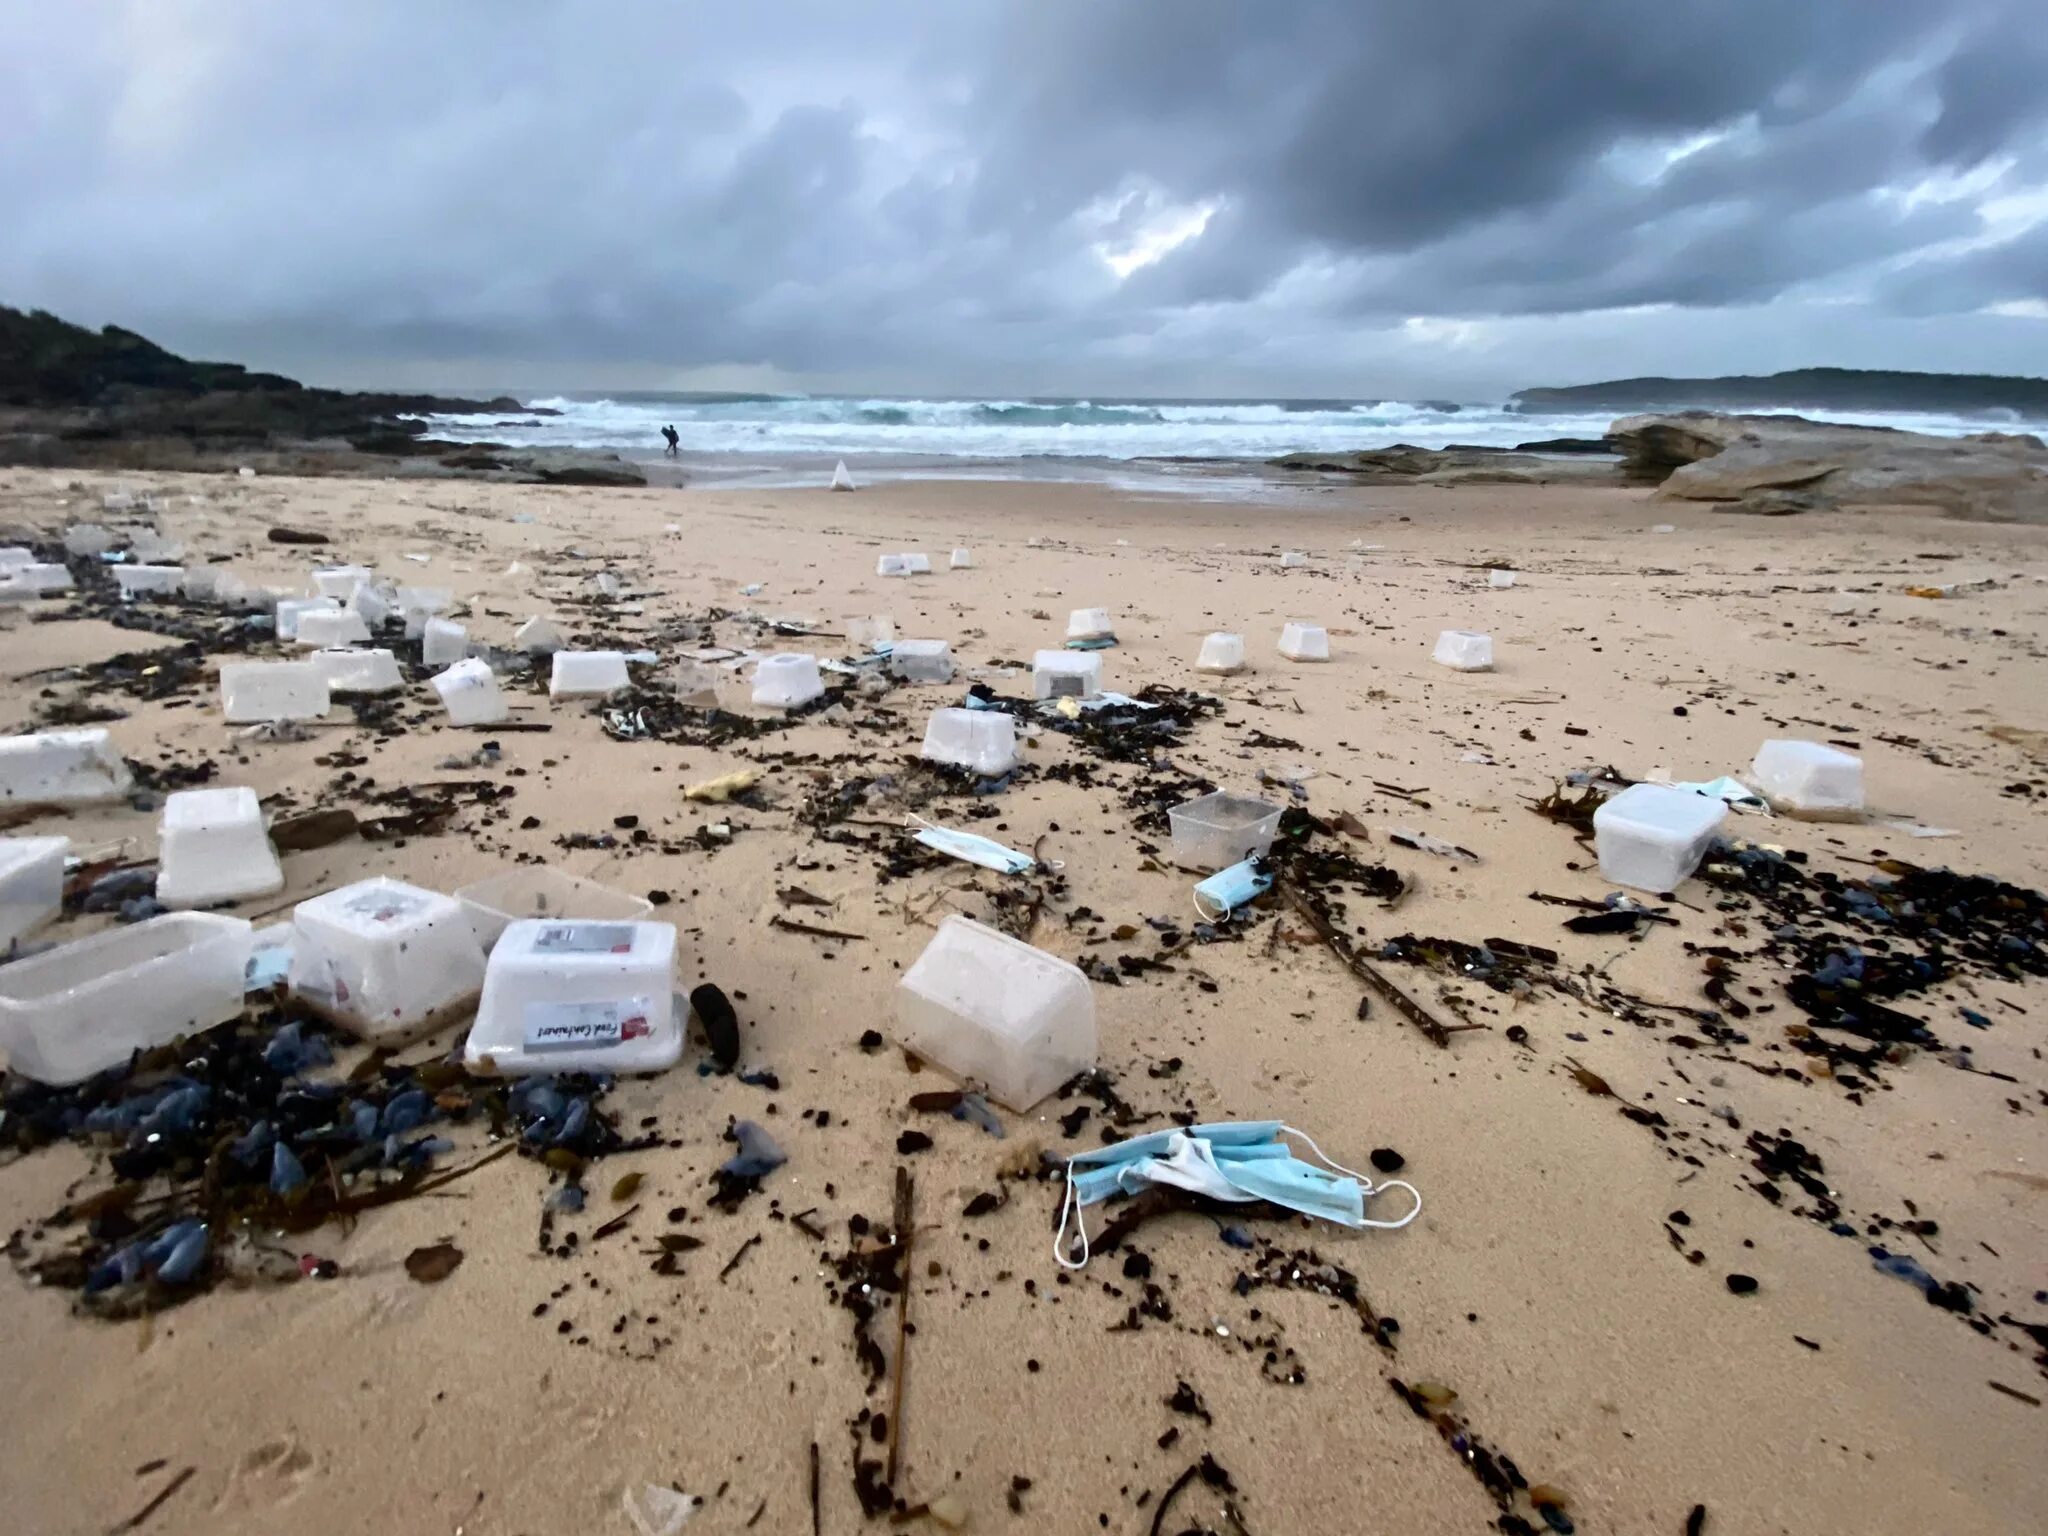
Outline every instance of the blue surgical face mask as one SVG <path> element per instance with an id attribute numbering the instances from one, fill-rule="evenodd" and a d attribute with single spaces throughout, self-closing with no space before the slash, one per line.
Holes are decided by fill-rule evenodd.
<path id="1" fill-rule="evenodd" d="M 1235 910 L 1271 888 L 1274 880 L 1270 867 L 1264 859 L 1250 858 L 1229 866 L 1213 874 L 1194 887 L 1194 903 L 1200 916 L 1208 922 L 1222 922 Z"/>
<path id="2" fill-rule="evenodd" d="M 1030 857 L 985 837 L 939 826 L 917 819 L 921 827 L 912 840 L 953 857 L 1006 874 L 1025 873 L 1035 868 L 1035 861 Z"/>
<path id="3" fill-rule="evenodd" d="M 1370 1179 L 1329 1160 L 1306 1134 L 1277 1121 L 1212 1123 L 1179 1130 L 1157 1132 L 1077 1155 L 1070 1162 L 1054 1258 L 1066 1269 L 1085 1268 L 1089 1245 L 1082 1213 L 1089 1204 L 1158 1187 L 1181 1188 L 1225 1203 L 1267 1201 L 1312 1217 L 1354 1228 L 1396 1229 L 1410 1223 L 1422 1208 L 1419 1192 L 1402 1180 L 1375 1186 Z M 1367 1199 L 1395 1186 L 1408 1192 L 1415 1204 L 1399 1221 L 1370 1220 L 1364 1214 Z M 1299 1138 L 1324 1166 L 1301 1161 L 1280 1139 L 1284 1134 Z M 1068 1258 L 1065 1232 L 1071 1218 L 1080 1236 L 1080 1260 Z"/>

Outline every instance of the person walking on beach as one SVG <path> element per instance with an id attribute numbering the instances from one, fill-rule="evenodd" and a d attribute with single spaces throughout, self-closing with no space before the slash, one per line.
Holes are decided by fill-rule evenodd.
<path id="1" fill-rule="evenodd" d="M 667 457 L 678 457 L 679 436 L 675 428 L 671 425 L 667 425 L 661 430 L 667 444 L 665 452 Z"/>

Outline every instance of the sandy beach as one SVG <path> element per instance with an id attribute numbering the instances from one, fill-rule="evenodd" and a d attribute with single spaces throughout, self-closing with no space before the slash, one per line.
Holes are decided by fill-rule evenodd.
<path id="1" fill-rule="evenodd" d="M 1640 934 L 1576 934 L 1543 895 L 1598 902 L 1609 892 L 1586 845 L 1530 807 L 1576 769 L 1697 781 L 1742 772 L 1766 737 L 1847 743 L 1863 757 L 1872 816 L 1857 826 L 1731 815 L 1726 832 L 1806 854 L 1807 871 L 1863 880 L 1885 859 L 2048 887 L 2048 528 L 1957 522 L 1917 510 L 1745 518 L 1621 489 L 1312 487 L 1254 505 L 1068 484 L 918 482 L 831 493 L 0 471 L 0 523 L 52 538 L 118 487 L 158 493 L 187 558 L 300 592 L 314 563 L 358 562 L 397 582 L 454 588 L 473 639 L 505 647 L 523 617 L 550 612 L 573 641 L 680 654 L 685 619 L 725 646 L 804 648 L 745 618 L 893 616 L 898 635 L 949 640 L 964 675 L 716 748 L 608 736 L 598 708 L 508 681 L 520 732 L 455 731 L 419 682 L 381 729 L 336 710 L 301 741 L 250 740 L 222 721 L 210 649 L 194 686 L 158 700 L 104 695 L 126 757 L 256 789 L 272 817 L 450 780 L 491 782 L 435 834 L 285 855 L 286 890 L 244 916 L 380 873 L 448 892 L 523 855 L 643 897 L 677 930 L 679 989 L 714 981 L 735 1000 L 747 1075 L 705 1074 L 700 1039 L 667 1074 L 620 1081 L 604 1108 L 660 1145 L 594 1163 L 588 1206 L 537 1242 L 550 1171 L 510 1155 L 437 1192 L 279 1242 L 335 1266 L 332 1278 L 218 1287 L 144 1319 L 106 1322 L 26 1273 L 53 1211 L 108 1184 L 107 1151 L 64 1143 L 0 1161 L 0 1212 L 18 1272 L 0 1278 L 1 1525 L 33 1533 L 632 1533 L 623 1501 L 655 1483 L 701 1498 L 687 1533 L 810 1531 L 813 1446 L 823 1533 L 891 1528 L 856 1503 L 852 1464 L 901 1377 L 899 1496 L 958 1500 L 976 1531 L 1480 1532 L 1548 1528 L 1610 1532 L 1996 1534 L 2048 1525 L 2048 1303 L 2048 991 L 1974 972 L 1897 1001 L 1940 1040 L 1845 1082 L 1800 1044 L 1783 966 L 1757 954 L 1778 918 L 1696 879 Z M 1285 1119 L 1351 1168 L 1390 1148 L 1426 1204 L 1399 1232 L 1261 1219 L 1246 1251 L 1201 1213 L 1159 1218 L 1073 1276 L 1052 1261 L 1060 1159 L 1104 1142 L 1107 1104 L 1085 1094 L 1002 1115 L 1005 1137 L 906 1104 L 944 1079 L 860 1038 L 893 1028 L 894 987 L 949 912 L 990 919 L 1018 885 L 957 862 L 885 876 L 911 810 L 1056 861 L 1030 941 L 1094 971 L 1102 1067 L 1142 1132 L 1184 1120 Z M 1031 652 L 1059 644 L 1069 609 L 1113 612 L 1105 686 L 1196 689 L 1221 703 L 1164 751 L 1178 772 L 1350 822 L 1349 851 L 1407 882 L 1398 905 L 1348 900 L 1367 953 L 1400 936 L 1554 949 L 1550 971 L 1645 1002 L 1634 1020 L 1539 984 L 1518 995 L 1395 958 L 1385 973 L 1438 1019 L 1475 1025 L 1435 1044 L 1362 983 L 1276 898 L 1218 943 L 1192 942 L 1191 876 L 1165 866 L 1129 795 L 1156 772 L 1039 732 L 1001 795 L 910 801 L 871 789 L 860 826 L 819 829 L 805 808 L 861 777 L 911 782 L 927 716 L 976 681 L 1028 697 Z M 31 731 L 98 685 L 63 672 L 173 640 L 75 615 L 60 599 L 0 631 L 0 731 Z M 888 1219 L 899 1165 L 916 1179 L 907 1361 L 886 1324 L 880 1385 L 862 1369 L 834 1261 Z M 789 1158 L 731 1213 L 708 1203 L 733 1118 L 768 1127 Z M 11 827 L 151 855 L 157 816 L 116 804 Z M 1847 1236 L 1812 1215 L 1818 1196 L 1759 1169 L 1756 1135 L 1810 1152 Z M 1444 628 L 1490 632 L 1496 669 L 1461 675 L 1429 659 Z M 1967 1316 L 1872 1264 L 1875 1243 L 1968 1290 Z M 1243 632 L 1252 669 L 1213 679 L 1191 665 L 1208 631 Z M 1476 1444 L 1550 1492 L 1498 1502 L 1474 1469 Z M 1329 663 L 1282 661 L 1278 630 L 1299 617 L 1329 628 Z M 1297 1282 L 1310 1254 L 1351 1273 L 1380 1333 L 1351 1302 Z M 686 802 L 683 788 L 749 766 L 764 776 L 744 803 Z M 1740 1017 L 1707 996 L 1702 948 L 1729 948 Z M 410 1277 L 407 1253 L 449 1240 L 465 1259 L 437 1284 Z M 1472 1438 L 1453 1446 L 1392 1381 L 1452 1412 Z M 935 575 L 877 578 L 878 553 L 925 550 Z M 330 533 L 318 550 L 266 542 L 277 524 Z M 454 1167 L 489 1147 L 475 1122 L 452 1130 Z M 588 577 L 617 570 L 624 600 L 592 602 Z M 1448 858 L 1393 840 L 1421 833 L 1478 855 Z M 80 938 L 108 919 L 70 916 L 39 937 Z M 407 1052 L 422 1061 L 461 1046 L 459 1026 Z M 660 1234 L 698 1241 L 659 1274 Z"/>

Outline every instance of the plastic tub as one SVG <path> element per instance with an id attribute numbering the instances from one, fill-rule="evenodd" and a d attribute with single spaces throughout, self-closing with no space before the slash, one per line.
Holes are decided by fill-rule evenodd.
<path id="1" fill-rule="evenodd" d="M 941 640 L 904 639 L 894 642 L 886 665 L 890 674 L 903 682 L 915 684 L 944 684 L 953 680 L 954 662 L 948 643 Z"/>
<path id="2" fill-rule="evenodd" d="M 472 925 L 479 944 L 488 951 L 512 922 L 533 919 L 584 921 L 638 922 L 653 912 L 652 904 L 644 899 L 544 866 L 515 865 L 462 887 L 455 893 Z"/>
<path id="3" fill-rule="evenodd" d="M 66 553 L 75 558 L 93 558 L 112 550 L 118 541 L 112 531 L 101 525 L 86 523 L 71 526 L 65 530 L 62 540 Z"/>
<path id="4" fill-rule="evenodd" d="M 128 553 L 130 561 L 139 565 L 175 566 L 181 564 L 186 547 L 180 542 L 147 529 L 133 535 Z"/>
<path id="5" fill-rule="evenodd" d="M 1101 693 L 1102 658 L 1100 652 L 1073 652 L 1062 650 L 1039 650 L 1034 653 L 1033 664 L 1034 697 L 1041 700 L 1069 697 L 1086 698 Z"/>
<path id="6" fill-rule="evenodd" d="M 1437 663 L 1462 671 L 1489 671 L 1494 663 L 1491 636 L 1482 633 L 1453 630 L 1441 632 L 1433 652 L 1433 658 Z"/>
<path id="7" fill-rule="evenodd" d="M 973 568 L 973 557 L 971 549 L 963 548 L 953 548 L 950 556 L 949 565 L 951 569 L 960 570 Z"/>
<path id="8" fill-rule="evenodd" d="M 1195 665 L 1197 671 L 1216 674 L 1232 674 L 1242 670 L 1246 663 L 1246 650 L 1242 635 L 1216 631 L 1206 636 L 1201 645 Z"/>
<path id="9" fill-rule="evenodd" d="M 673 970 L 676 930 L 659 922 L 562 922 L 522 919 L 507 926 L 488 959 L 481 1002 L 464 1050 L 465 1065 L 472 1073 L 513 1075 L 581 1071 L 615 1073 L 652 1072 L 672 1066 L 681 1055 L 683 1030 L 675 1015 Z"/>
<path id="10" fill-rule="evenodd" d="M 65 858 L 71 843 L 66 836 L 0 837 L 0 955 L 4 955 L 15 943 L 58 914 L 62 904 Z"/>
<path id="11" fill-rule="evenodd" d="M 888 615 L 850 618 L 845 625 L 848 644 L 856 651 L 866 652 L 882 645 L 893 645 L 895 637 L 893 618 Z"/>
<path id="12" fill-rule="evenodd" d="M 459 662 L 433 677 L 430 682 L 448 713 L 451 724 L 457 726 L 485 726 L 504 722 L 509 712 L 491 667 L 479 658 Z"/>
<path id="13" fill-rule="evenodd" d="M 530 656 L 537 657 L 551 655 L 563 649 L 565 643 L 558 629 L 548 618 L 533 615 L 520 624 L 514 635 L 514 647 Z"/>
<path id="14" fill-rule="evenodd" d="M 463 660 L 468 653 L 468 637 L 465 627 L 450 620 L 435 617 L 425 620 L 421 637 L 422 651 L 422 664 L 429 667 L 447 667 Z"/>
<path id="15" fill-rule="evenodd" d="M 311 661 L 225 663 L 220 670 L 220 688 L 224 716 L 229 723 L 254 723 L 319 719 L 327 714 L 331 703 L 328 684 L 320 669 Z"/>
<path id="16" fill-rule="evenodd" d="M 275 605 L 275 632 L 279 640 L 297 640 L 299 620 L 307 613 L 338 610 L 340 605 L 330 598 L 288 598 L 278 599 Z"/>
<path id="17" fill-rule="evenodd" d="M 46 1083 L 64 1086 L 126 1062 L 135 1053 L 238 1017 L 243 1010 L 245 972 L 255 942 L 250 922 L 215 914 L 176 913 L 112 929 L 0 968 L 0 1040 L 13 1070 Z"/>
<path id="18" fill-rule="evenodd" d="M 36 563 L 33 551 L 25 546 L 0 546 L 0 576 L 24 566 Z"/>
<path id="19" fill-rule="evenodd" d="M 140 596 L 169 595 L 180 592 L 185 575 L 184 567 L 175 565 L 132 564 L 115 567 L 113 573 L 122 598 L 130 601 Z"/>
<path id="20" fill-rule="evenodd" d="M 1093 994 L 1087 979 L 1073 964 L 956 914 L 947 918 L 896 989 L 896 1036 L 900 1044 L 965 1083 L 982 1086 L 993 1099 L 1016 1112 L 1025 1112 L 1072 1076 L 1095 1066 L 1098 1044 Z"/>
<path id="21" fill-rule="evenodd" d="M 398 587 L 391 596 L 390 605 L 404 618 L 406 638 L 422 638 L 428 619 L 452 611 L 455 601 L 452 589 L 436 587 Z"/>
<path id="22" fill-rule="evenodd" d="M 1697 869 L 1728 812 L 1722 800 L 1667 786 L 1638 783 L 1611 797 L 1596 809 L 1593 820 L 1600 875 L 1613 883 L 1659 894 L 1674 890 Z"/>
<path id="23" fill-rule="evenodd" d="M 558 650 L 553 654 L 550 687 L 550 696 L 556 698 L 583 697 L 601 697 L 630 687 L 631 681 L 624 654 L 616 651 L 584 651 Z"/>
<path id="24" fill-rule="evenodd" d="M 1309 562 L 1305 553 L 1298 551 L 1284 551 L 1281 560 L 1282 569 L 1296 569 L 1306 567 Z"/>
<path id="25" fill-rule="evenodd" d="M 345 603 L 350 602 L 360 586 L 372 579 L 372 570 L 357 564 L 315 568 L 310 577 L 313 594 Z"/>
<path id="26" fill-rule="evenodd" d="M 878 555 L 876 570 L 876 575 L 886 577 L 902 577 L 910 574 L 907 556 L 899 553 Z"/>
<path id="27" fill-rule="evenodd" d="M 924 760 L 970 770 L 983 778 L 1001 778 L 1016 766 L 1015 720 L 1002 711 L 948 708 L 935 711 L 929 722 L 921 753 Z"/>
<path id="28" fill-rule="evenodd" d="M 307 612 L 299 615 L 295 638 L 297 645 L 311 649 L 332 649 L 368 642 L 370 634 L 367 624 L 361 615 L 351 608 Z"/>
<path id="29" fill-rule="evenodd" d="M 1763 743 L 1751 764 L 1750 780 L 1773 808 L 1795 816 L 1817 819 L 1855 819 L 1864 811 L 1863 766 L 1860 756 L 1816 742 L 1773 738 Z"/>
<path id="30" fill-rule="evenodd" d="M 1283 810 L 1260 799 L 1218 791 L 1172 808 L 1169 812 L 1172 859 L 1177 866 L 1204 872 L 1214 872 L 1270 850 Z"/>
<path id="31" fill-rule="evenodd" d="M 257 795 L 247 786 L 173 792 L 165 799 L 160 828 L 159 872 L 155 892 L 157 900 L 173 910 L 207 907 L 280 891 L 284 882 L 278 857 L 270 842 Z"/>
<path id="32" fill-rule="evenodd" d="M 398 691 L 404 687 L 404 679 L 393 652 L 387 649 L 336 649 L 316 651 L 308 659 L 325 682 L 330 694 L 378 694 Z"/>
<path id="33" fill-rule="evenodd" d="M 1512 588 L 1516 583 L 1518 573 L 1507 569 L 1491 569 L 1489 573 L 1489 584 L 1492 589 L 1505 589 Z"/>
<path id="34" fill-rule="evenodd" d="M 467 1013 L 475 1005 L 483 984 L 486 959 L 464 905 L 452 897 L 394 880 L 373 877 L 304 902 L 294 910 L 292 950 L 288 981 L 292 994 L 335 1023 L 367 1039 L 386 1041 L 416 1038 Z"/>
<path id="35" fill-rule="evenodd" d="M 0 804 L 29 804 L 75 807 L 123 798 L 133 785 L 131 776 L 105 728 L 94 727 L 0 738 Z"/>
<path id="36" fill-rule="evenodd" d="M 1113 637 L 1113 628 L 1108 610 L 1097 608 L 1072 610 L 1068 623 L 1066 637 L 1070 640 L 1100 639 Z"/>
<path id="37" fill-rule="evenodd" d="M 756 706 L 790 708 L 800 707 L 821 696 L 824 689 L 816 657 L 807 653 L 777 653 L 763 657 L 756 668 L 751 699 Z"/>
<path id="38" fill-rule="evenodd" d="M 181 586 L 182 595 L 192 601 L 215 601 L 219 595 L 223 572 L 217 567 L 208 566 L 188 567 L 184 571 Z"/>
<path id="39" fill-rule="evenodd" d="M 11 573 L 10 582 L 38 596 L 47 595 L 72 590 L 74 582 L 69 569 L 61 564 L 29 564 L 18 567 Z"/>
<path id="40" fill-rule="evenodd" d="M 1284 624 L 1279 646 L 1280 654 L 1287 659 L 1298 662 L 1320 662 L 1329 660 L 1329 648 L 1327 632 L 1322 626 L 1300 621 Z"/>

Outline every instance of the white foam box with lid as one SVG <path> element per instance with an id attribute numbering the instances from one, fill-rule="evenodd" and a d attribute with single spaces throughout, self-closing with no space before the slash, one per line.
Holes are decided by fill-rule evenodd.
<path id="1" fill-rule="evenodd" d="M 245 972 L 255 943 L 250 922 L 216 914 L 174 913 L 111 929 L 0 968 L 0 1043 L 12 1070 L 45 1083 L 66 1086 L 128 1061 L 131 1055 L 239 1017 L 244 1005 Z"/>
<path id="2" fill-rule="evenodd" d="M 447 711 L 451 726 L 485 726 L 501 723 L 508 718 L 509 712 L 496 678 L 488 664 L 479 658 L 459 662 L 431 678 L 431 685 Z"/>
<path id="3" fill-rule="evenodd" d="M 479 998 L 485 974 L 485 955 L 465 906 L 454 897 L 387 878 L 370 878 L 311 899 L 296 906 L 288 981 L 291 992 L 329 1020 L 371 1041 L 416 1038 L 466 1013 Z"/>
<path id="4" fill-rule="evenodd" d="M 616 651 L 586 651 L 558 650 L 553 653 L 550 684 L 550 697 L 600 697 L 629 688 L 631 681 L 624 654 Z"/>
<path id="5" fill-rule="evenodd" d="M 105 728 L 93 727 L 0 738 L 0 803 L 78 806 L 120 799 L 132 788 L 132 777 Z"/>
<path id="6" fill-rule="evenodd" d="M 935 711 L 927 725 L 921 756 L 927 761 L 969 770 L 983 778 L 1000 778 L 1017 766 L 1015 721 L 1009 714 L 996 710 L 946 708 Z"/>
<path id="7" fill-rule="evenodd" d="M 807 653 L 775 653 L 763 657 L 757 666 L 753 682 L 752 700 L 755 705 L 766 707 L 797 708 L 823 695 L 824 688 L 816 657 Z"/>
<path id="8" fill-rule="evenodd" d="M 1066 633 L 1069 640 L 1110 638 L 1114 633 L 1108 610 L 1097 608 L 1071 610 Z"/>
<path id="9" fill-rule="evenodd" d="M 1195 665 L 1197 671 L 1216 674 L 1228 674 L 1243 670 L 1246 660 L 1245 644 L 1242 635 L 1224 632 L 1215 632 L 1204 637 Z"/>
<path id="10" fill-rule="evenodd" d="M 269 838 L 258 797 L 252 788 L 241 786 L 173 792 L 166 798 L 162 812 L 156 899 L 171 910 L 200 908 L 277 892 L 285 883 L 278 857 Z"/>
<path id="11" fill-rule="evenodd" d="M 295 642 L 301 646 L 311 649 L 339 648 L 368 642 L 371 633 L 362 615 L 350 608 L 302 612 L 296 624 Z"/>
<path id="12" fill-rule="evenodd" d="M 1033 659 L 1034 698 L 1042 700 L 1066 697 L 1088 698 L 1101 692 L 1102 658 L 1100 652 L 1074 652 L 1063 650 L 1037 650 Z"/>
<path id="13" fill-rule="evenodd" d="M 468 651 L 468 635 L 463 626 L 450 620 L 435 617 L 425 620 L 421 637 L 423 665 L 431 667 L 446 667 L 463 660 Z"/>
<path id="14" fill-rule="evenodd" d="M 527 919 L 582 921 L 633 922 L 646 918 L 654 907 L 645 899 L 541 865 L 515 865 L 459 888 L 454 895 L 464 908 L 481 947 L 487 952 L 512 922 Z"/>
<path id="15" fill-rule="evenodd" d="M 247 662 L 223 664 L 220 671 L 220 687 L 224 716 L 229 723 L 254 723 L 319 719 L 327 715 L 331 703 L 329 686 L 319 667 L 308 661 L 287 662 Z"/>
<path id="16" fill-rule="evenodd" d="M 12 945 L 55 916 L 61 908 L 64 882 L 64 861 L 70 845 L 67 836 L 0 837 L 0 956 Z"/>
<path id="17" fill-rule="evenodd" d="M 404 687 L 404 678 L 392 650 L 377 648 L 333 649 L 316 651 L 307 659 L 326 683 L 330 694 L 378 694 L 398 691 Z"/>
<path id="18" fill-rule="evenodd" d="M 1859 756 L 1816 742 L 1787 739 L 1768 739 L 1762 744 L 1750 767 L 1750 781 L 1775 809 L 1797 816 L 1828 818 L 1854 818 L 1864 810 L 1863 765 Z"/>
<path id="19" fill-rule="evenodd" d="M 1206 873 L 1221 870 L 1252 856 L 1267 854 L 1276 833 L 1283 809 L 1255 798 L 1218 791 L 1169 809 L 1172 860 L 1177 866 Z"/>
<path id="20" fill-rule="evenodd" d="M 915 684 L 942 684 L 950 682 L 954 674 L 954 663 L 949 644 L 941 640 L 902 639 L 894 642 L 886 666 L 890 674 L 903 682 Z"/>
<path id="21" fill-rule="evenodd" d="M 1602 878 L 1617 884 L 1658 894 L 1672 891 L 1693 874 L 1728 813 L 1722 800 L 1671 787 L 1644 783 L 1631 786 L 1603 802 L 1594 813 L 1595 846 Z"/>
<path id="22" fill-rule="evenodd" d="M 981 1086 L 993 1100 L 1016 1112 L 1025 1112 L 1071 1077 L 1096 1065 L 1098 1042 L 1093 993 L 1085 976 L 1074 965 L 965 917 L 948 917 L 897 987 L 895 1035 L 901 1045 L 965 1083 Z"/>
<path id="23" fill-rule="evenodd" d="M 277 600 L 275 607 L 275 633 L 280 640 L 296 640 L 300 621 L 304 615 L 313 612 L 338 610 L 340 605 L 330 598 L 321 597 L 309 598 L 288 597 Z"/>
<path id="24" fill-rule="evenodd" d="M 113 572 L 121 595 L 125 600 L 140 596 L 174 594 L 180 591 L 185 574 L 184 567 L 175 565 L 133 564 L 115 567 Z"/>
<path id="25" fill-rule="evenodd" d="M 1491 637 L 1483 633 L 1455 630 L 1442 631 L 1433 650 L 1433 660 L 1442 665 L 1461 671 L 1489 671 L 1494 663 Z"/>
<path id="26" fill-rule="evenodd" d="M 1328 634 L 1323 626 L 1297 621 L 1284 624 L 1279 644 L 1280 654 L 1287 659 L 1299 662 L 1327 661 L 1329 657 Z"/>
<path id="27" fill-rule="evenodd" d="M 658 922 L 588 922 L 527 919 L 509 924 L 490 953 L 478 1014 L 464 1049 L 465 1066 L 473 1073 L 515 1075 L 567 1071 L 623 1073 L 660 1071 L 674 1064 L 682 1052 L 683 1032 L 673 1003 L 675 928 Z"/>

